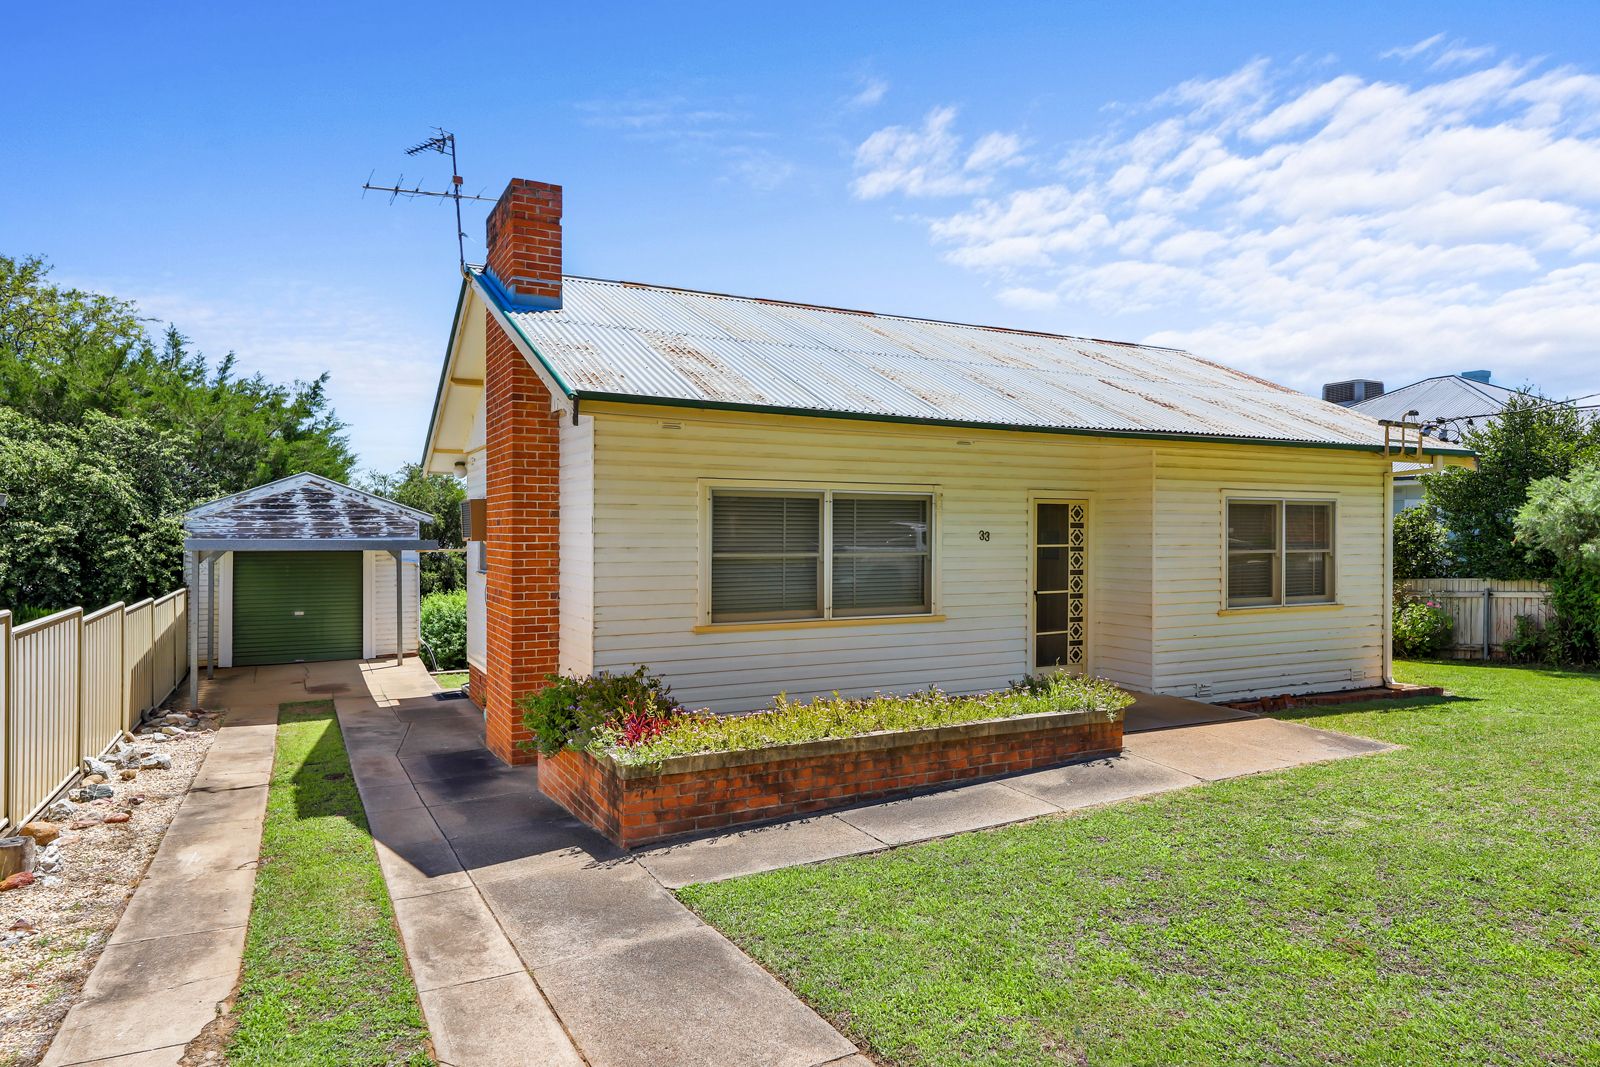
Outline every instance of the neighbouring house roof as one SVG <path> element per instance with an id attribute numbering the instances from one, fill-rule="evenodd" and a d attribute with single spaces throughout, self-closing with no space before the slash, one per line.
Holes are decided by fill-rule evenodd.
<path id="1" fill-rule="evenodd" d="M 1400 420 L 1412 409 L 1420 413 L 1415 417 L 1426 423 L 1440 418 L 1449 419 L 1481 418 L 1498 414 L 1518 391 L 1493 384 L 1475 381 L 1456 375 L 1446 375 L 1426 379 L 1350 406 L 1350 409 L 1377 419 Z"/>
<path id="2" fill-rule="evenodd" d="M 420 524 L 433 518 L 430 514 L 315 474 L 300 473 L 199 505 L 183 513 L 186 550 L 271 549 L 415 549 L 436 547 L 435 542 L 419 540 Z"/>
<path id="3" fill-rule="evenodd" d="M 467 284 L 569 399 L 659 404 L 1035 431 L 1289 444 L 1382 451 L 1385 433 L 1375 419 L 1176 349 L 1020 330 L 1005 329 L 581 277 L 564 276 L 559 310 L 517 309 L 482 268 L 468 267 Z M 453 351 L 442 378 L 424 463 L 443 470 L 439 432 L 443 413 L 465 409 L 463 400 L 450 401 L 451 383 L 482 386 L 478 380 L 456 377 Z M 1470 455 L 1459 446 L 1430 442 L 1427 451 Z M 457 333 L 475 328 L 458 308 Z M 462 310 L 473 292 L 463 291 Z"/>

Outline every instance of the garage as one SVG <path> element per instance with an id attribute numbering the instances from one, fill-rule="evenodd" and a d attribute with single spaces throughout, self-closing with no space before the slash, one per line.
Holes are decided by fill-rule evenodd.
<path id="1" fill-rule="evenodd" d="M 192 660 L 209 668 L 377 658 L 415 653 L 418 645 L 419 552 L 438 547 L 418 536 L 428 514 L 320 476 L 303 473 L 204 504 L 184 513 L 185 570 L 192 604 L 190 634 Z"/>
<path id="2" fill-rule="evenodd" d="M 232 666 L 361 658 L 363 650 L 362 554 L 349 551 L 305 552 L 243 552 L 234 563 L 232 597 Z"/>

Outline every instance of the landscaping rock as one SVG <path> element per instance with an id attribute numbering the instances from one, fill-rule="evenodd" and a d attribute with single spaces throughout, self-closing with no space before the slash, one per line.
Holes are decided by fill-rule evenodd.
<path id="1" fill-rule="evenodd" d="M 114 767 L 105 761 L 96 757 L 85 756 L 82 761 L 83 767 L 86 775 L 99 775 L 106 779 L 113 773 Z"/>
<path id="2" fill-rule="evenodd" d="M 108 824 L 115 824 L 126 823 L 130 821 L 132 817 L 131 812 L 121 811 L 107 815 L 103 821 Z"/>
<path id="3" fill-rule="evenodd" d="M 45 820 L 55 822 L 68 822 L 78 816 L 78 810 L 75 805 L 64 799 L 56 801 L 49 806 L 43 814 Z"/>
<path id="4" fill-rule="evenodd" d="M 164 754 L 154 754 L 139 761 L 137 765 L 139 769 L 150 769 L 154 768 L 165 769 L 170 769 L 173 764 L 172 756 Z"/>
<path id="5" fill-rule="evenodd" d="M 129 781 L 134 780 L 137 776 L 137 769 L 133 768 L 124 768 L 119 773 L 120 780 Z"/>
<path id="6" fill-rule="evenodd" d="M 19 835 L 33 838 L 37 846 L 42 848 L 50 845 L 60 836 L 61 826 L 53 822 L 43 821 L 34 821 L 23 825 L 17 832 Z"/>
<path id="7" fill-rule="evenodd" d="M 18 835 L 0 838 L 0 878 L 12 876 L 20 873 L 31 872 L 34 865 L 36 853 L 36 844 L 32 838 Z"/>
<path id="8" fill-rule="evenodd" d="M 19 871 L 0 881 L 0 892 L 4 892 L 31 886 L 36 879 L 34 874 L 30 871 Z"/>
<path id="9" fill-rule="evenodd" d="M 103 783 L 107 780 L 107 775 L 97 773 L 86 775 L 82 782 L 88 785 L 95 785 Z"/>
<path id="10" fill-rule="evenodd" d="M 35 859 L 34 872 L 40 875 L 59 874 L 66 865 L 59 844 L 53 843 L 38 852 Z"/>
<path id="11" fill-rule="evenodd" d="M 111 786 L 101 783 L 87 783 L 69 793 L 69 798 L 75 801 L 81 802 L 114 797 L 115 791 Z"/>
<path id="12" fill-rule="evenodd" d="M 69 825 L 69 829 L 76 830 L 91 828 L 100 824 L 100 819 L 83 818 L 72 820 Z"/>
<path id="13" fill-rule="evenodd" d="M 139 805 L 145 802 L 146 797 L 142 794 L 135 794 L 126 798 L 126 802 L 131 805 Z"/>
<path id="14" fill-rule="evenodd" d="M 160 727 L 160 734 L 171 737 L 183 736 L 187 732 L 177 726 L 169 725 L 164 725 Z"/>

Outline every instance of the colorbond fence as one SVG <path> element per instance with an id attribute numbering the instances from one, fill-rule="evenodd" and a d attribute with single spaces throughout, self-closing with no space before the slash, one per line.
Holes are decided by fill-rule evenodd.
<path id="1" fill-rule="evenodd" d="M 159 705 L 187 674 L 187 593 L 182 590 L 131 605 L 117 603 L 87 615 L 76 607 L 17 627 L 8 611 L 0 611 L 0 786 L 0 826 L 17 825 L 34 816 L 77 772 L 82 756 L 103 752 L 146 711 Z"/>
<path id="2" fill-rule="evenodd" d="M 1553 614 L 1548 602 L 1549 592 L 1545 584 L 1535 581 L 1509 581 L 1464 578 L 1460 579 L 1414 579 L 1405 583 L 1405 592 L 1432 600 L 1451 615 L 1455 624 L 1452 653 L 1458 658 L 1490 659 L 1503 650 L 1504 643 L 1514 634 L 1516 617 L 1529 616 L 1542 626 Z"/>

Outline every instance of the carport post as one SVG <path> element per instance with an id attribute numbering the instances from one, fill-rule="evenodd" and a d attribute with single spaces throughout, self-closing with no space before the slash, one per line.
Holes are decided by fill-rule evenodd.
<path id="1" fill-rule="evenodd" d="M 216 627 L 217 610 L 216 585 L 216 566 L 219 553 L 212 552 L 207 562 L 207 678 L 214 678 L 216 659 L 217 636 Z"/>
<path id="2" fill-rule="evenodd" d="M 404 653 L 403 630 L 404 607 L 403 568 L 403 551 L 394 550 L 390 553 L 395 562 L 396 600 L 396 665 L 403 664 Z"/>
<path id="3" fill-rule="evenodd" d="M 189 707 L 193 709 L 199 707 L 198 701 L 199 623 L 197 604 L 198 597 L 189 596 L 187 606 L 189 661 Z M 195 587 L 198 588 L 201 553 L 191 551 L 188 571 L 193 577 Z"/>

